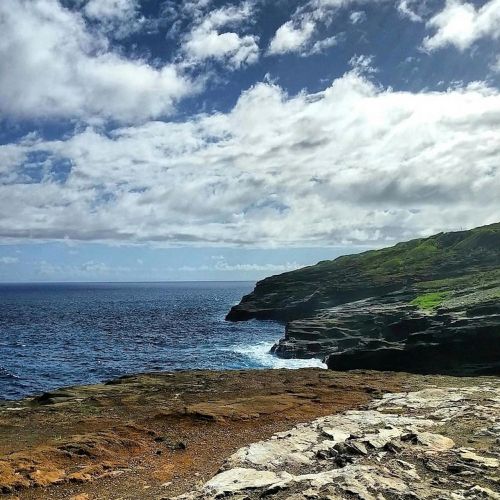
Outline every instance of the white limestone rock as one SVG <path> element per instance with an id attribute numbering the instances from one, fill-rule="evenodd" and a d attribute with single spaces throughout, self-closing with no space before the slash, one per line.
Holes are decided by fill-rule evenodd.
<path id="1" fill-rule="evenodd" d="M 215 476 L 204 485 L 204 489 L 207 494 L 218 495 L 231 494 L 245 490 L 268 487 L 281 481 L 281 477 L 274 472 L 270 471 L 261 471 L 238 467 L 220 473 Z"/>
<path id="2" fill-rule="evenodd" d="M 400 498 L 458 500 L 485 498 L 500 500 L 495 490 L 497 485 L 490 476 L 477 472 L 498 470 L 500 460 L 471 448 L 457 448 L 454 440 L 457 429 L 475 428 L 470 422 L 477 422 L 476 434 L 486 448 L 488 441 L 494 448 L 500 421 L 500 382 L 492 382 L 487 384 L 457 388 L 430 388 L 420 391 L 385 395 L 382 399 L 372 402 L 366 410 L 350 411 L 317 419 L 312 422 L 298 425 L 289 431 L 276 434 L 270 439 L 241 448 L 228 459 L 223 472 L 219 473 L 199 490 L 181 498 L 188 500 L 207 500 L 218 497 L 233 498 L 237 495 L 247 494 L 252 500 L 264 493 L 266 497 L 272 499 L 275 492 L 285 489 L 291 493 L 286 498 L 301 500 L 327 499 L 341 499 L 353 495 L 362 500 L 383 500 L 387 498 Z M 447 436 L 439 432 L 445 426 Z"/>

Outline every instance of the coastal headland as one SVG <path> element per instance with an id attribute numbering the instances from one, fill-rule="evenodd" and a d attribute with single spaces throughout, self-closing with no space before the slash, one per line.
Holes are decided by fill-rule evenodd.
<path id="1" fill-rule="evenodd" d="M 464 231 L 444 233 L 400 243 L 394 246 L 339 258 L 267 278 L 257 283 L 255 289 L 230 310 L 226 318 L 231 321 L 244 321 L 252 318 L 277 320 L 285 323 L 285 336 L 274 346 L 273 353 L 284 358 L 323 358 L 330 369 L 338 370 L 364 369 L 406 371 L 416 373 L 462 375 L 500 375 L 500 223 Z"/>

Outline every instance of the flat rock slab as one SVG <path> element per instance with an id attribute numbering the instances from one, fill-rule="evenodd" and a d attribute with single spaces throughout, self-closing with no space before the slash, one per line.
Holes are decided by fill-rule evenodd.
<path id="1" fill-rule="evenodd" d="M 500 379 L 490 379 L 487 383 L 483 380 L 479 385 L 468 387 L 430 387 L 424 390 L 404 393 L 388 393 L 362 410 L 346 411 L 340 414 L 318 418 L 311 422 L 297 425 L 288 431 L 278 433 L 268 439 L 243 447 L 229 457 L 219 473 L 196 490 L 177 497 L 176 500 L 192 500 L 224 498 L 255 499 L 260 498 L 301 500 L 358 498 L 364 500 L 380 500 L 390 498 L 434 499 L 453 500 L 484 498 L 498 499 L 500 488 L 499 466 L 500 446 Z"/>

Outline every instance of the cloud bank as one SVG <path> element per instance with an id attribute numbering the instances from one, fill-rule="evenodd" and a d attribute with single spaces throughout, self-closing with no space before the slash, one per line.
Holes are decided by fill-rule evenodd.
<path id="1" fill-rule="evenodd" d="M 388 72 L 378 53 L 375 57 L 353 51 L 338 65 L 336 47 L 348 39 L 335 29 L 342 9 L 345 29 L 351 28 L 362 44 L 373 14 L 368 0 L 308 0 L 261 32 L 254 21 L 265 0 L 250 0 L 220 4 L 210 0 L 162 1 L 157 25 L 169 25 L 152 43 L 169 44 L 169 55 L 161 58 L 127 52 L 123 39 L 151 26 L 137 0 L 82 0 L 75 8 L 56 0 L 4 0 L 0 1 L 0 113 L 5 122 L 24 128 L 25 122 L 32 126 L 32 133 L 15 133 L 0 145 L 0 242 L 61 240 L 205 246 L 377 245 L 439 231 L 488 223 L 497 220 L 500 185 L 500 91 L 490 83 L 439 82 L 437 88 L 451 87 L 443 91 L 402 91 L 374 82 Z M 395 19 L 419 31 L 407 61 L 415 61 L 415 55 L 431 58 L 442 48 L 470 49 L 481 39 L 497 40 L 500 32 L 500 0 L 488 0 L 480 7 L 464 1 L 450 0 L 429 11 L 428 2 L 376 0 L 392 11 Z M 313 54 L 309 87 L 323 90 L 288 94 L 277 73 L 264 76 L 275 62 L 292 81 L 295 64 Z M 224 112 L 200 113 L 199 109 L 218 109 L 209 100 L 224 93 L 230 74 L 233 94 L 222 100 Z M 488 55 L 490 82 L 500 67 L 494 51 Z M 316 74 L 326 52 L 332 72 Z M 63 131 L 59 134 L 45 134 L 46 129 L 54 125 Z M 185 100 L 200 93 L 191 110 Z M 274 56 L 288 54 L 281 62 Z"/>
<path id="2" fill-rule="evenodd" d="M 65 140 L 45 141 L 34 138 L 0 149 L 11 165 L 3 174 L 0 190 L 0 237 L 5 238 L 54 239 L 143 242 L 167 244 L 272 246 L 306 244 L 383 243 L 416 235 L 492 222 L 498 217 L 498 194 L 500 190 L 500 92 L 478 83 L 441 92 L 398 92 L 375 85 L 356 69 L 337 79 L 321 93 L 289 96 L 276 84 L 259 83 L 243 93 L 231 112 L 200 115 L 181 122 L 152 122 L 118 129 L 106 134 L 91 126 Z"/>

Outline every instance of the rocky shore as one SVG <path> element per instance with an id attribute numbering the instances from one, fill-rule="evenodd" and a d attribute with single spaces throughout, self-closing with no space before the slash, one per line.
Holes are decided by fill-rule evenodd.
<path id="1" fill-rule="evenodd" d="M 365 299 L 318 311 L 315 316 L 291 321 L 287 324 L 285 337 L 274 346 L 273 352 L 284 358 L 323 357 L 329 368 L 337 370 L 364 369 L 381 369 L 435 374 L 442 373 L 458 375 L 500 374 L 500 273 L 488 273 L 471 283 L 457 284 L 455 279 L 444 282 L 431 282 L 382 296 Z M 415 297 L 434 295 L 442 297 L 439 306 L 430 310 L 415 305 Z"/>
<path id="2" fill-rule="evenodd" d="M 240 321 L 252 318 L 275 319 L 286 323 L 285 336 L 273 348 L 274 354 L 286 358 L 319 358 L 325 360 L 329 368 L 337 370 L 364 369 L 406 371 L 417 373 L 435 373 L 459 375 L 500 374 L 500 223 L 468 231 L 440 234 L 432 237 L 399 244 L 393 247 L 341 258 L 265 279 L 257 284 L 253 293 L 244 297 L 228 314 L 227 320 Z"/>
<path id="3" fill-rule="evenodd" d="M 67 388 L 17 402 L 0 402 L 0 491 L 5 499 L 69 499 L 73 500 L 192 499 L 232 498 L 237 499 L 381 499 L 440 498 L 444 499 L 499 498 L 498 461 L 500 457 L 500 379 L 491 377 L 461 378 L 361 371 L 343 373 L 319 369 L 217 372 L 200 371 L 135 375 L 96 385 Z"/>
<path id="4" fill-rule="evenodd" d="M 228 313 L 228 319 L 273 318 L 287 323 L 285 338 L 277 343 L 273 352 L 282 357 L 321 357 L 332 370 L 188 371 L 127 376 L 101 384 L 66 388 L 16 402 L 0 402 L 0 492 L 7 499 L 135 500 L 140 499 L 210 500 L 224 498 L 239 500 L 273 499 L 306 500 L 358 499 L 365 500 L 440 500 L 500 499 L 500 378 L 500 370 L 500 223 L 470 231 L 443 234 L 329 262 L 266 279 Z"/>

